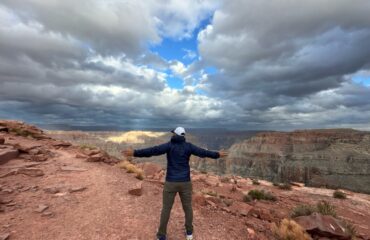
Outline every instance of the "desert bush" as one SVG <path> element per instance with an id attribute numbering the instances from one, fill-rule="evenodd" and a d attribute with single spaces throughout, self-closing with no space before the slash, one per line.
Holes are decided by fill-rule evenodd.
<path id="1" fill-rule="evenodd" d="M 350 235 L 352 240 L 356 240 L 357 230 L 355 226 L 351 223 L 347 221 L 343 221 L 345 225 L 346 233 L 347 231 Z"/>
<path id="2" fill-rule="evenodd" d="M 281 183 L 283 184 L 279 184 L 278 187 L 279 189 L 286 190 L 292 190 L 292 188 L 291 184 L 287 183 Z"/>
<path id="3" fill-rule="evenodd" d="M 341 199 L 345 199 L 347 198 L 346 193 L 343 192 L 339 190 L 337 190 L 333 192 L 333 197 L 336 198 Z"/>
<path id="4" fill-rule="evenodd" d="M 203 189 L 205 190 L 201 191 L 205 194 L 215 197 L 219 196 L 217 195 L 219 194 L 215 191 L 207 189 Z"/>
<path id="5" fill-rule="evenodd" d="M 17 128 L 12 128 L 11 127 L 10 132 L 15 134 L 16 135 L 26 137 L 34 137 L 34 133 L 31 132 L 25 129 Z"/>
<path id="6" fill-rule="evenodd" d="M 258 179 L 252 179 L 253 186 L 254 185 L 260 185 L 260 183 Z"/>
<path id="7" fill-rule="evenodd" d="M 279 186 L 281 184 L 278 182 L 273 182 L 273 186 Z"/>
<path id="8" fill-rule="evenodd" d="M 317 212 L 315 206 L 309 205 L 299 205 L 293 209 L 291 215 L 292 219 L 293 218 L 301 216 L 306 216 L 310 215 L 315 212 Z"/>
<path id="9" fill-rule="evenodd" d="M 127 173 L 135 173 L 135 177 L 140 180 L 143 180 L 144 178 L 144 174 L 143 170 L 137 167 L 133 164 L 128 161 L 123 161 L 118 164 L 119 167 L 125 169 Z"/>
<path id="10" fill-rule="evenodd" d="M 321 201 L 316 204 L 316 206 L 317 212 L 323 215 L 330 215 L 334 217 L 337 217 L 336 211 L 334 206 L 329 203 L 330 202 L 325 201 Z"/>
<path id="11" fill-rule="evenodd" d="M 259 200 L 264 200 L 275 201 L 278 199 L 272 193 L 264 191 L 265 190 L 259 190 L 255 189 L 248 192 L 248 194 L 254 201 L 254 199 Z"/>
<path id="12" fill-rule="evenodd" d="M 316 206 L 310 205 L 299 205 L 292 210 L 291 217 L 293 218 L 301 216 L 306 216 L 310 215 L 315 212 L 319 213 L 323 215 L 329 215 L 335 217 L 337 217 L 336 211 L 334 206 L 329 203 L 330 202 L 325 201 L 321 201 L 317 203 Z"/>
<path id="13" fill-rule="evenodd" d="M 243 197 L 243 201 L 246 202 L 251 202 L 253 200 L 251 196 L 247 194 L 244 194 Z"/>
<path id="14" fill-rule="evenodd" d="M 305 231 L 302 227 L 293 220 L 285 219 L 284 218 L 278 227 L 275 223 L 272 226 L 272 231 L 277 239 L 280 240 L 312 240 L 312 239 Z"/>

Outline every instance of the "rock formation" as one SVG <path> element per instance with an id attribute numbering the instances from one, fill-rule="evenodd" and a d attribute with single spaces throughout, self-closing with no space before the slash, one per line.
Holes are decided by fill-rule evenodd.
<path id="1" fill-rule="evenodd" d="M 240 143 L 235 144 L 229 149 L 230 153 L 229 157 L 225 160 L 214 161 L 213 159 L 196 159 L 192 162 L 192 166 L 199 170 L 212 171 L 221 174 L 235 174 L 250 177 L 260 178 L 280 182 L 292 181 L 303 182 L 308 186 L 338 188 L 344 188 L 356 191 L 370 193 L 370 133 L 348 129 L 329 129 L 327 130 L 308 130 L 289 132 L 272 132 L 260 133 L 253 137 Z"/>

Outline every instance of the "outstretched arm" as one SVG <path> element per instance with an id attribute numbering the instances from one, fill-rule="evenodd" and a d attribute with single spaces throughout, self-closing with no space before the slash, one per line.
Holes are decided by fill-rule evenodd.
<path id="1" fill-rule="evenodd" d="M 169 148 L 169 144 L 167 143 L 164 144 L 148 148 L 142 149 L 132 150 L 134 149 L 127 149 L 122 152 L 126 157 L 132 157 L 130 156 L 139 157 L 148 157 L 161 155 L 167 152 Z"/>
<path id="2" fill-rule="evenodd" d="M 218 158 L 226 157 L 229 154 L 225 151 L 210 151 L 196 146 L 192 144 L 191 143 L 192 154 L 202 158 L 206 157 L 211 158 L 217 159 Z"/>

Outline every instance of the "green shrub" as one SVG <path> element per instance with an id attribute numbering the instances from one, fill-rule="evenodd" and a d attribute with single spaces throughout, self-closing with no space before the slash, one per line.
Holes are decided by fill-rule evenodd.
<path id="1" fill-rule="evenodd" d="M 343 192 L 339 190 L 337 190 L 333 192 L 333 197 L 335 198 L 342 199 L 346 199 L 347 197 L 346 193 Z"/>
<path id="2" fill-rule="evenodd" d="M 254 185 L 260 185 L 260 183 L 258 179 L 252 179 L 253 186 Z"/>
<path id="3" fill-rule="evenodd" d="M 275 201 L 278 199 L 272 193 L 264 191 L 265 190 L 256 190 L 256 189 L 248 192 L 248 194 L 254 201 L 254 199 L 259 200 L 264 200 Z"/>
<path id="4" fill-rule="evenodd" d="M 292 219 L 293 218 L 301 216 L 308 216 L 317 211 L 315 207 L 311 205 L 299 205 L 293 209 L 291 215 Z"/>
<path id="5" fill-rule="evenodd" d="M 324 201 L 320 201 L 322 202 L 318 202 L 316 206 L 317 210 L 317 212 L 323 215 L 330 215 L 334 217 L 337 217 L 336 211 L 334 206 L 329 203 L 330 202 Z"/>

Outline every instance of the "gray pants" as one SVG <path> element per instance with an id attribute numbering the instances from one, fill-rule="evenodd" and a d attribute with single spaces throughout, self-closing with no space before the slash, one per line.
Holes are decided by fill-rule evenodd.
<path id="1" fill-rule="evenodd" d="M 188 231 L 193 231 L 193 227 L 192 223 L 193 219 L 192 200 L 192 182 L 168 182 L 166 181 L 164 185 L 163 194 L 163 204 L 161 214 L 160 225 L 158 230 L 157 237 L 166 235 L 167 229 L 167 225 L 170 217 L 170 213 L 173 205 L 176 194 L 179 193 L 185 215 L 185 229 Z"/>

